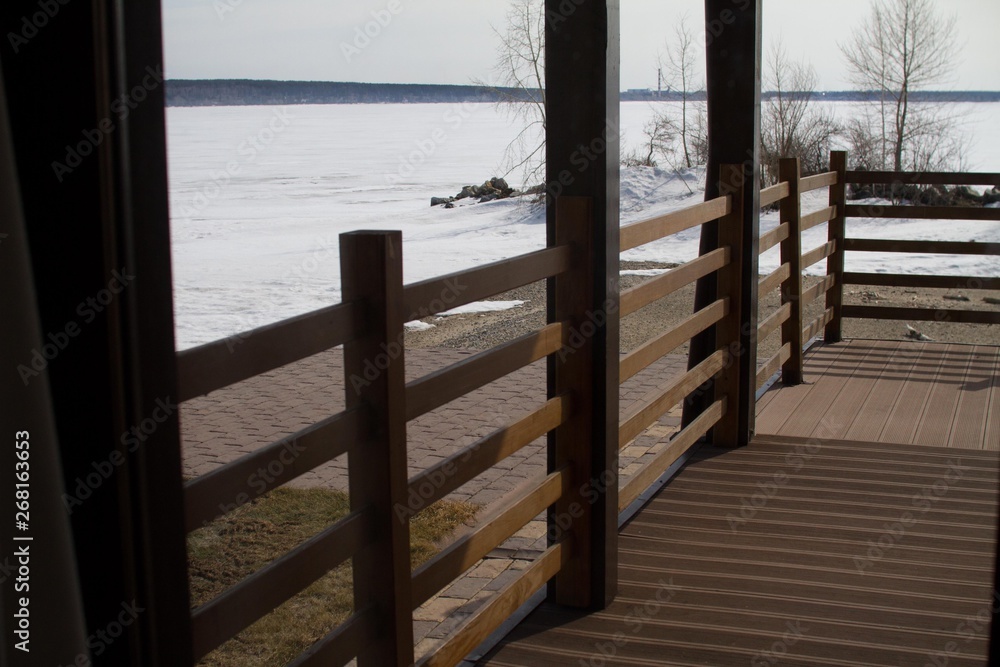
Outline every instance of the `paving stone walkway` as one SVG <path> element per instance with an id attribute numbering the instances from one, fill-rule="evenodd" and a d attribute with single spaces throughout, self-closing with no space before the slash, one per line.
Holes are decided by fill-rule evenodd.
<path id="1" fill-rule="evenodd" d="M 344 406 L 343 365 L 341 349 L 334 349 L 187 402 L 180 407 L 185 476 L 201 476 L 224 464 L 339 412 Z M 410 422 L 407 429 L 410 476 L 415 475 L 501 427 L 541 406 L 545 400 L 545 361 L 527 367 Z M 428 651 L 544 550 L 546 525 L 541 515 L 462 577 L 415 612 L 415 636 L 418 656 Z M 480 505 L 479 520 L 503 507 L 503 499 L 518 487 L 544 476 L 546 467 L 545 438 L 538 439 L 449 495 L 448 499 Z M 622 484 L 663 446 L 680 425 L 679 406 L 622 450 L 619 460 Z M 622 414 L 646 395 L 685 371 L 686 357 L 671 354 L 628 381 L 621 387 L 620 402 Z M 445 349 L 410 349 L 406 351 L 406 374 L 408 382 L 473 355 L 476 351 Z M 347 456 L 343 456 L 300 477 L 292 485 L 347 490 Z"/>

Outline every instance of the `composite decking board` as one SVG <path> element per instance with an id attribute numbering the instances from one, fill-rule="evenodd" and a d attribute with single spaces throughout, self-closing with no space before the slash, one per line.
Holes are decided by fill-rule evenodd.
<path id="1" fill-rule="evenodd" d="M 986 665 L 988 627 L 969 633 L 968 619 L 991 607 L 1000 458 L 996 452 L 839 440 L 815 440 L 811 457 L 800 456 L 804 437 L 762 437 L 741 451 L 704 449 L 622 529 L 619 541 L 619 597 L 603 612 L 587 615 L 542 605 L 481 664 L 496 665 L 720 665 L 773 664 L 806 665 L 927 665 L 933 655 L 946 656 L 949 667 Z M 952 478 L 927 507 L 914 504 L 956 463 L 961 464 L 962 477 Z M 801 624 L 802 636 L 780 645 L 789 622 Z M 915 520 L 901 532 L 896 525 L 909 511 Z M 765 652 L 780 647 L 780 655 Z"/>
<path id="2" fill-rule="evenodd" d="M 976 445 L 982 448 L 985 442 L 991 381 L 995 370 L 995 358 L 988 354 L 989 348 L 976 345 L 965 383 L 959 396 L 959 403 L 957 407 L 948 445 L 954 448 L 971 448 Z M 988 368 L 982 361 L 989 360 Z"/>
<path id="3" fill-rule="evenodd" d="M 718 628 L 696 620 L 686 621 L 675 618 L 676 610 L 669 606 L 661 606 L 659 615 L 644 622 L 665 634 L 673 634 L 672 643 L 678 646 L 691 646 L 698 639 L 713 631 L 722 630 L 734 640 L 727 648 L 759 651 L 759 637 L 766 637 L 777 630 L 788 629 L 788 623 L 802 632 L 797 653 L 794 645 L 789 647 L 789 659 L 796 656 L 822 657 L 825 646 L 835 643 L 840 647 L 861 648 L 869 650 L 881 648 L 886 652 L 886 658 L 892 658 L 888 651 L 894 651 L 902 655 L 915 655 L 936 649 L 941 635 L 921 635 L 879 628 L 873 630 L 871 636 L 862 628 L 823 621 L 812 621 L 813 625 L 797 624 L 795 618 L 753 617 L 734 613 L 721 615 Z M 548 613 L 542 612 L 535 623 L 564 623 L 558 639 L 572 649 L 573 638 L 591 639 L 588 632 L 580 628 L 573 617 L 567 617 L 556 612 Z M 624 617 L 611 614 L 600 614 L 607 628 L 596 640 L 595 645 L 613 637 L 616 632 L 629 631 L 633 628 Z M 651 646 L 651 642 L 640 636 L 631 638 L 636 644 Z M 985 638 L 978 638 L 975 643 L 978 650 L 985 651 Z M 913 647 L 900 643 L 912 639 Z M 881 646 L 874 642 L 880 640 Z"/>
<path id="4" fill-rule="evenodd" d="M 846 553 L 828 553 L 817 550 L 803 550 L 763 548 L 752 548 L 742 545 L 721 545 L 704 542 L 692 542 L 672 541 L 668 554 L 673 556 L 703 561 L 711 559 L 721 562 L 745 563 L 770 563 L 835 570 L 857 571 L 857 564 L 853 556 Z M 929 580 L 988 586 L 992 573 L 988 567 L 957 567 L 952 563 L 938 565 L 893 559 L 890 554 L 878 562 L 878 572 L 881 577 L 904 577 L 916 580 Z M 651 554 L 657 557 L 665 551 L 660 544 L 637 545 L 629 540 L 620 552 L 622 563 L 627 564 L 640 561 Z"/>
<path id="5" fill-rule="evenodd" d="M 815 454 L 804 452 L 791 458 L 781 453 L 769 452 L 760 447 L 755 446 L 746 452 L 747 465 L 769 466 L 773 471 L 803 466 L 807 463 L 812 468 L 863 471 L 879 470 L 887 463 L 897 464 L 898 471 L 915 474 L 940 474 L 941 462 L 908 461 L 904 464 L 899 464 L 891 453 L 882 454 L 876 450 L 870 451 L 871 459 L 856 453 L 852 455 L 834 455 L 822 449 L 817 449 Z M 995 467 L 981 467 L 971 464 L 970 457 L 964 457 L 962 452 L 951 451 L 948 458 L 961 466 L 964 477 L 996 481 L 1000 478 L 1000 474 Z"/>
<path id="6" fill-rule="evenodd" d="M 782 563 L 770 561 L 744 561 L 706 556 L 694 563 L 686 556 L 665 555 L 660 553 L 648 553 L 623 559 L 631 583 L 657 583 L 657 578 L 691 574 L 718 575 L 724 577 L 743 576 L 795 583 L 831 585 L 841 587 L 847 585 L 854 588 L 906 595 L 929 595 L 946 599 L 964 600 L 968 596 L 989 596 L 992 588 L 986 577 L 971 582 L 937 579 L 930 577 L 893 574 L 878 566 L 863 573 L 851 564 L 839 567 L 820 566 L 815 563 Z M 698 572 L 691 572 L 694 566 Z"/>
<path id="7" fill-rule="evenodd" d="M 934 446 L 951 441 L 951 435 L 964 387 L 968 380 L 968 374 L 972 361 L 971 356 L 948 367 L 961 373 L 961 378 L 954 378 L 948 381 L 943 381 L 939 378 L 933 385 L 924 407 L 913 441 L 914 444 Z"/>
<path id="8" fill-rule="evenodd" d="M 830 516 L 876 518 L 887 520 L 898 520 L 902 513 L 914 509 L 912 501 L 900 502 L 894 505 L 884 504 L 876 505 L 859 502 L 825 501 L 804 496 L 796 497 L 777 496 L 768 501 L 766 508 L 771 511 L 784 511 L 796 514 L 809 514 L 814 506 L 824 506 Z M 741 510 L 754 513 L 762 511 L 754 507 L 745 494 L 699 493 L 675 490 L 668 506 L 671 510 L 707 515 L 717 509 L 732 511 L 731 504 L 735 498 Z M 995 512 L 946 511 L 933 507 L 925 512 L 921 510 L 921 520 L 931 525 L 938 523 L 991 529 L 995 527 L 997 517 Z M 649 504 L 648 510 L 658 510 L 660 506 Z"/>
<path id="9" fill-rule="evenodd" d="M 892 355 L 898 350 L 899 342 L 880 342 L 872 345 L 871 369 L 876 375 L 861 372 L 860 366 L 853 369 L 852 376 L 848 378 L 846 386 L 848 390 L 842 391 L 830 404 L 823 417 L 827 438 L 845 438 L 850 428 L 865 408 L 881 373 L 892 363 Z"/>
<path id="10" fill-rule="evenodd" d="M 993 415 L 1000 409 L 997 382 L 1000 347 L 901 341 L 894 347 L 875 341 L 853 340 L 848 342 L 816 348 L 806 356 L 807 377 L 815 384 L 808 390 L 798 387 L 774 387 L 766 406 L 758 410 L 757 431 L 762 438 L 776 433 L 784 436 L 829 439 L 837 428 L 811 428 L 800 412 L 800 406 L 816 401 L 811 413 L 819 413 L 828 402 L 824 427 L 832 421 L 843 422 L 836 417 L 850 411 L 838 408 L 846 403 L 860 405 L 847 430 L 837 435 L 851 441 L 945 446 L 965 452 L 987 449 L 1000 450 L 1000 417 Z"/>
<path id="11" fill-rule="evenodd" d="M 907 469 L 887 470 L 879 466 L 848 465 L 828 463 L 824 465 L 822 461 L 809 461 L 807 478 L 812 479 L 826 478 L 839 479 L 865 478 L 866 474 L 883 472 L 886 481 L 895 482 L 911 481 L 920 484 L 933 483 L 946 475 L 970 482 L 980 482 L 995 490 L 996 475 L 982 474 L 965 466 L 960 452 L 956 452 L 948 465 L 915 467 Z M 790 477 L 798 476 L 799 471 L 792 466 L 784 465 L 777 465 L 772 461 L 754 461 L 746 457 L 741 466 L 740 474 L 761 474 L 773 476 L 777 473 L 783 472 Z M 722 462 L 708 461 L 697 464 L 696 469 L 700 471 L 733 472 Z"/>
<path id="12" fill-rule="evenodd" d="M 917 451 L 910 445 L 886 442 L 871 442 L 848 440 L 832 440 L 809 438 L 807 442 L 821 444 L 827 453 L 836 454 L 842 451 L 865 452 L 869 451 L 888 452 L 904 456 L 908 459 L 921 460 L 937 458 L 946 460 L 958 456 L 971 465 L 1000 469 L 1000 456 L 997 452 L 971 449 L 957 452 L 945 446 L 931 447 L 922 446 Z M 793 437 L 770 434 L 757 435 L 747 451 L 774 446 L 784 446 L 789 445 L 803 447 L 802 443 L 807 440 L 801 436 Z"/>
<path id="13" fill-rule="evenodd" d="M 835 403 L 849 385 L 854 374 L 857 370 L 857 364 L 852 360 L 847 360 L 842 356 L 830 364 L 822 376 L 816 379 L 811 394 L 786 421 L 778 432 L 789 435 L 797 435 L 808 433 L 820 437 L 830 438 L 844 427 L 844 423 L 827 418 L 830 407 Z M 870 347 L 865 350 L 864 359 L 876 352 L 878 348 Z"/>
<path id="14" fill-rule="evenodd" d="M 853 421 L 847 432 L 843 435 L 843 439 L 870 441 L 878 440 L 882 434 L 889 414 L 895 406 L 902 387 L 916 370 L 921 356 L 925 352 L 924 348 L 903 348 L 898 352 L 897 363 L 904 360 L 908 362 L 909 366 L 908 370 L 885 373 L 875 381 L 875 385 L 869 398 Z"/>
<path id="15" fill-rule="evenodd" d="M 815 388 L 814 374 L 821 374 L 823 369 L 838 358 L 847 349 L 846 345 L 841 344 L 834 346 L 822 346 L 813 350 L 806 354 L 806 381 L 802 384 L 788 387 L 778 386 L 770 390 L 776 394 L 765 409 L 760 413 L 756 421 L 756 428 L 759 433 L 778 433 L 789 418 L 802 403 L 807 400 Z"/>
<path id="16" fill-rule="evenodd" d="M 888 415 L 885 425 L 878 439 L 893 442 L 913 444 L 927 405 L 935 385 L 941 379 L 937 375 L 942 372 L 943 362 L 939 364 L 938 369 L 928 372 L 927 376 L 919 378 L 910 377 L 902 385 L 895 405 Z M 937 346 L 926 346 L 927 353 L 931 355 Z M 933 444 L 938 447 L 947 443 L 947 439 Z M 936 358 L 942 362 L 940 354 Z"/>
<path id="17" fill-rule="evenodd" d="M 900 506 L 904 510 L 913 508 L 913 493 L 902 493 L 862 492 L 850 489 L 832 489 L 818 490 L 813 487 L 788 485 L 781 488 L 780 497 L 790 500 L 804 500 L 809 499 L 827 502 L 850 502 L 861 503 L 873 506 Z M 971 498 L 966 494 L 952 493 L 932 504 L 935 509 L 944 512 L 970 512 L 991 516 L 995 514 L 995 502 L 981 493 Z M 706 494 L 727 494 L 739 499 L 737 506 L 744 499 L 751 502 L 760 489 L 749 490 L 743 481 L 738 483 L 716 482 L 704 490 Z M 692 484 L 692 480 L 675 480 L 675 489 L 696 492 L 705 485 L 699 481 Z"/>
<path id="18" fill-rule="evenodd" d="M 987 413 L 988 415 L 983 444 L 984 449 L 994 453 L 1000 450 L 1000 354 L 995 354 L 995 361 L 993 374 L 991 380 L 990 394 Z"/>

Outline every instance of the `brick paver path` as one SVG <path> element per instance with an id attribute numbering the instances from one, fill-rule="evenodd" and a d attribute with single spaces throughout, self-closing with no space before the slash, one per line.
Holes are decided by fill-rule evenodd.
<path id="1" fill-rule="evenodd" d="M 195 477 L 339 412 L 344 406 L 342 350 L 334 349 L 182 404 L 180 408 L 185 476 Z M 541 406 L 545 399 L 545 366 L 542 360 L 410 422 L 407 429 L 410 477 L 503 426 Z M 540 553 L 545 541 L 545 524 L 540 516 L 476 567 L 414 613 L 418 656 L 431 647 Z M 482 505 L 481 518 L 501 507 L 501 499 L 518 487 L 544 475 L 546 465 L 545 438 L 532 443 L 451 494 L 448 498 Z M 680 424 L 679 406 L 621 451 L 620 468 L 623 482 L 663 445 Z M 687 358 L 671 354 L 628 381 L 621 388 L 620 401 L 622 414 L 648 393 L 684 372 Z M 477 353 L 473 351 L 447 349 L 407 349 L 406 354 L 407 382 Z M 293 484 L 347 490 L 347 456 L 343 456 L 297 479 Z"/>

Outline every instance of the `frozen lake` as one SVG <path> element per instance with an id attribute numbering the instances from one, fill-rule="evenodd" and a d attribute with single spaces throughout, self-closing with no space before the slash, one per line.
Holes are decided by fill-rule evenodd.
<path id="1" fill-rule="evenodd" d="M 430 197 L 453 195 L 463 186 L 497 175 L 501 154 L 517 130 L 489 104 L 457 105 L 341 105 L 319 106 L 176 108 L 167 109 L 173 264 L 178 348 L 183 349 L 340 301 L 338 234 L 357 229 L 400 229 L 405 239 L 405 274 L 408 282 L 535 250 L 544 246 L 544 222 L 540 211 L 520 202 L 504 201 L 449 210 L 429 207 Z M 693 195 L 681 180 L 661 171 L 642 169 L 623 172 L 622 217 L 625 223 L 699 202 L 703 172 L 687 174 Z M 993 223 L 959 223 L 858 221 L 853 235 L 1000 241 L 1000 225 Z M 967 131 L 975 136 L 970 159 L 973 170 L 1000 171 L 1000 104 L 960 104 Z M 978 275 L 1000 272 L 995 258 L 917 258 L 907 269 L 920 272 L 955 271 Z M 673 261 L 690 259 L 698 247 L 695 233 L 630 254 L 628 258 Z M 647 102 L 622 105 L 622 132 L 628 145 L 639 144 L 643 125 L 654 111 Z M 886 263 L 870 256 L 867 260 L 851 258 L 851 269 L 886 269 Z M 832 104 L 838 116 L 851 110 L 849 103 Z M 776 264 L 776 256 L 764 256 L 763 267 Z M 776 223 L 771 215 L 762 224 L 765 229 Z"/>

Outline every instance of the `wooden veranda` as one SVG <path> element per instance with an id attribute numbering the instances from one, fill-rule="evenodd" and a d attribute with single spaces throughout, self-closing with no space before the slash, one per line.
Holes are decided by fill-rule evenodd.
<path id="1" fill-rule="evenodd" d="M 997 325 L 997 311 L 929 310 L 845 304 L 845 285 L 998 289 L 1000 277 L 877 275 L 845 272 L 845 252 L 1000 254 L 1000 244 L 852 238 L 851 217 L 914 217 L 1000 221 L 1000 210 L 855 206 L 845 198 L 849 183 L 1000 185 L 1000 174 L 907 174 L 847 171 L 847 155 L 834 152 L 828 173 L 803 177 L 794 158 L 782 162 L 780 183 L 761 190 L 759 165 L 761 0 L 705 0 L 710 157 L 704 204 L 622 227 L 619 218 L 618 0 L 545 0 L 547 244 L 545 250 L 413 284 L 403 284 L 403 244 L 399 231 L 357 232 L 341 236 L 342 303 L 186 351 L 175 352 L 163 90 L 142 83 L 162 63 L 160 3 L 59 3 L 59 17 L 21 53 L 4 51 L 0 103 L 0 206 L 3 212 L 1 311 L 19 326 L 0 328 L 5 350 L 38 350 L 70 336 L 66 318 L 88 297 L 106 289 L 111 271 L 135 271 L 135 282 L 26 383 L 9 371 L 3 422 L 21 443 L 30 440 L 33 517 L 45 517 L 31 566 L 32 663 L 11 648 L 13 586 L 3 586 L 3 664 L 190 666 L 342 563 L 352 562 L 353 613 L 288 664 L 451 667 L 469 659 L 500 665 L 809 664 L 984 665 L 997 606 L 993 604 L 997 489 L 997 347 L 897 346 L 889 363 L 885 344 L 841 340 L 844 318 L 927 319 Z M 313 424 L 192 479 L 183 479 L 178 411 L 169 407 L 342 346 L 345 405 Z M 336 458 L 347 458 L 351 513 L 195 609 L 190 604 L 186 540 L 189 533 Z M 406 378 L 404 323 L 540 281 L 548 282 L 547 322 L 536 331 L 418 378 Z M 540 437 L 547 440 L 546 472 L 416 570 L 410 566 L 407 497 L 430 481 L 429 505 Z M 407 464 L 407 423 L 537 361 L 545 364 L 543 401 L 465 449 L 410 476 Z M 414 654 L 413 611 L 539 514 L 548 516 L 548 543 L 544 552 L 429 652 Z M 621 252 L 700 227 L 699 257 L 624 293 L 618 283 Z M 696 282 L 691 315 L 625 356 L 619 354 L 619 320 Z M 621 485 L 618 452 L 677 405 L 684 405 L 683 428 Z M 82 131 L 105 127 L 117 100 L 139 88 L 148 93 L 65 179 L 53 177 L 52 163 Z M 619 385 L 690 342 L 689 367 L 619 414 Z M 92 645 L 126 603 L 143 610 L 98 652 Z M 107 467 L 81 507 L 66 512 L 65 490 Z M 40 11 L 37 1 L 17 0 L 0 9 L 11 26 Z M 498 647 L 494 642 L 510 622 L 542 599 L 547 600 Z M 826 189 L 829 205 L 804 213 L 801 194 Z M 760 208 L 780 206 L 781 225 L 761 234 Z M 759 253 L 780 246 L 780 266 L 759 276 Z M 802 231 L 826 225 L 825 244 L 803 250 Z M 781 308 L 762 314 L 759 296 L 780 289 Z M 155 422 L 138 447 L 127 441 L 130 427 Z M 758 342 L 780 338 L 776 355 L 758 361 Z M 756 390 L 778 374 L 783 385 L 758 403 Z M 820 281 L 805 287 L 803 272 L 825 262 Z M 249 480 L 278 461 L 263 487 Z M 13 520 L 0 525 L 7 546 Z M 292 443 L 300 454 L 281 459 Z"/>

